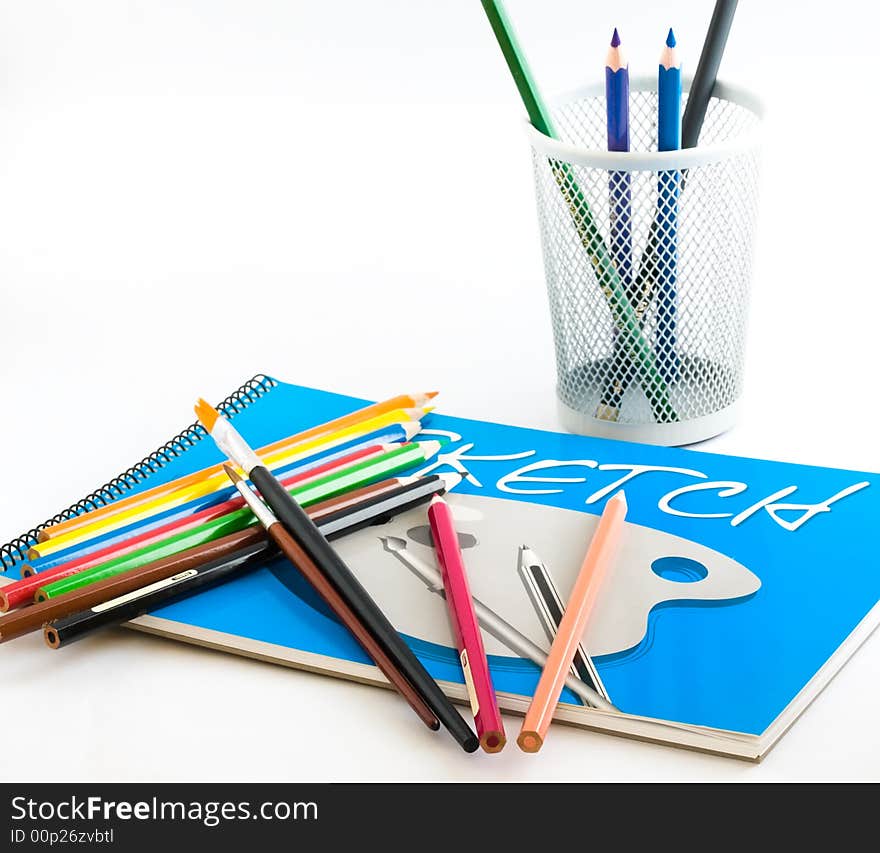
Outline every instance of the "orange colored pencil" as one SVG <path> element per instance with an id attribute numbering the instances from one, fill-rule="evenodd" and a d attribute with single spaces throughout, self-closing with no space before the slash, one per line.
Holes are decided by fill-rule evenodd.
<path id="1" fill-rule="evenodd" d="M 615 557 L 627 510 L 624 492 L 620 491 L 607 501 L 574 586 L 527 713 L 517 740 L 519 746 L 524 752 L 537 753 L 543 745 L 552 717 L 583 634 L 595 605 L 603 581 Z"/>
<path id="2" fill-rule="evenodd" d="M 192 485 L 208 477 L 222 473 L 222 464 L 218 464 L 129 497 L 108 504 L 46 528 L 38 536 L 38 541 L 45 541 L 71 531 L 106 516 L 115 514 L 123 509 L 145 503 L 169 492 Z M 421 392 L 413 394 L 400 395 L 365 407 L 347 415 L 314 427 L 262 447 L 257 451 L 261 454 L 268 454 L 293 444 L 342 429 L 397 409 L 424 408 L 425 403 L 436 396 L 438 392 Z"/>
<path id="3" fill-rule="evenodd" d="M 299 442 L 328 433 L 337 431 L 361 422 L 398 409 L 423 409 L 430 400 L 437 396 L 438 392 L 431 391 L 400 395 L 378 403 L 372 404 L 347 415 L 317 426 L 299 433 L 293 437 L 279 440 L 262 448 L 260 454 L 268 455 L 294 442 Z"/>

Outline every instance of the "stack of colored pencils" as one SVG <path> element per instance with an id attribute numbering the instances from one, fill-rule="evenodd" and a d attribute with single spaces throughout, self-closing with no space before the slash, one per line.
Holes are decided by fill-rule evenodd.
<path id="1" fill-rule="evenodd" d="M 298 534 L 292 538 L 236 470 L 220 464 L 117 501 L 45 529 L 31 549 L 20 580 L 0 588 L 0 643 L 42 629 L 48 645 L 55 650 L 105 627 L 121 624 L 153 609 L 231 579 L 260 566 L 282 554 L 291 559 L 427 725 L 436 730 L 442 721 L 467 752 L 476 749 L 479 741 L 351 574 L 340 589 L 340 572 L 333 573 L 333 550 L 326 542 L 435 498 L 461 482 L 458 474 L 411 476 L 406 473 L 427 463 L 443 446 L 438 440 L 416 440 L 435 392 L 401 395 L 259 448 L 258 471 L 243 470 L 277 514 L 278 494 L 300 515 Z M 206 403 L 196 409 L 215 436 L 220 427 L 233 434 L 232 426 Z"/>

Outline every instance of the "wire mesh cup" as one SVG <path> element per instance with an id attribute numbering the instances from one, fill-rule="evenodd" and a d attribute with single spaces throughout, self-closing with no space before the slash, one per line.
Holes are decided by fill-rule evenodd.
<path id="1" fill-rule="evenodd" d="M 606 106 L 602 87 L 585 89 L 557 103 L 553 116 L 559 139 L 549 138 L 527 125 L 533 156 L 538 210 L 558 371 L 557 393 L 563 426 L 573 432 L 662 445 L 688 444 L 715 436 L 734 425 L 742 389 L 744 352 L 757 207 L 761 105 L 744 90 L 719 84 L 710 103 L 697 149 L 657 152 L 657 80 L 634 78 L 631 82 L 631 153 L 611 153 L 606 148 Z"/>

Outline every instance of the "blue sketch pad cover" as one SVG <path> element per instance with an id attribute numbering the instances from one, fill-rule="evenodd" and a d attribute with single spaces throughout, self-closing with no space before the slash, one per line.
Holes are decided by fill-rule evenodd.
<path id="1" fill-rule="evenodd" d="M 513 519 L 540 516 L 542 534 L 552 551 L 553 518 L 580 520 L 572 511 L 598 517 L 608 497 L 623 486 L 629 502 L 627 524 L 638 525 L 650 542 L 644 556 L 628 561 L 631 601 L 623 601 L 604 642 L 589 651 L 612 700 L 624 714 L 757 737 L 764 734 L 880 600 L 880 579 L 871 522 L 880 512 L 874 474 L 748 459 L 533 430 L 431 413 L 424 421 L 425 430 L 450 439 L 440 458 L 419 470 L 466 470 L 471 475 L 456 488 L 453 499 L 485 507 L 490 497 Z M 289 565 L 278 559 L 270 566 L 152 613 L 165 622 L 162 633 L 174 636 L 175 624 L 349 662 L 369 664 L 369 659 Z M 281 383 L 233 417 L 238 430 L 256 447 L 360 408 L 369 401 Z M 387 583 L 400 585 L 395 594 L 412 597 L 414 617 L 405 626 L 391 617 L 436 679 L 464 684 L 450 636 L 419 636 L 419 608 L 433 608 L 431 619 L 445 617 L 445 605 L 376 545 L 368 560 L 387 567 Z M 497 691 L 529 697 L 538 679 L 538 667 L 509 653 L 489 654 Z M 514 522 L 497 572 L 476 594 L 492 607 L 493 590 L 512 601 L 526 598 L 513 564 L 523 531 Z M 136 487 L 145 490 L 222 460 L 212 441 L 198 441 Z M 728 591 L 707 599 L 696 592 L 716 568 L 726 566 Z M 641 598 L 659 576 L 665 583 L 662 602 Z M 692 542 L 699 559 L 684 558 L 675 542 Z M 568 690 L 562 696 L 574 712 L 589 713 Z M 376 578 L 361 580 L 376 596 Z M 586 546 L 571 555 L 578 565 Z M 530 633 L 546 648 L 546 638 Z M 567 596 L 569 581 L 559 585 Z"/>

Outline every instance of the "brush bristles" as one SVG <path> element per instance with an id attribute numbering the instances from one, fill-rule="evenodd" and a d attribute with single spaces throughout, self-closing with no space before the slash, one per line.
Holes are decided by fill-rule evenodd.
<path id="1" fill-rule="evenodd" d="M 224 463 L 223 466 L 225 472 L 233 484 L 237 484 L 242 481 L 243 478 L 236 472 L 234 468 L 227 463 Z"/>
<path id="2" fill-rule="evenodd" d="M 197 417 L 208 432 L 212 432 L 214 426 L 221 413 L 200 397 L 194 409 Z"/>

